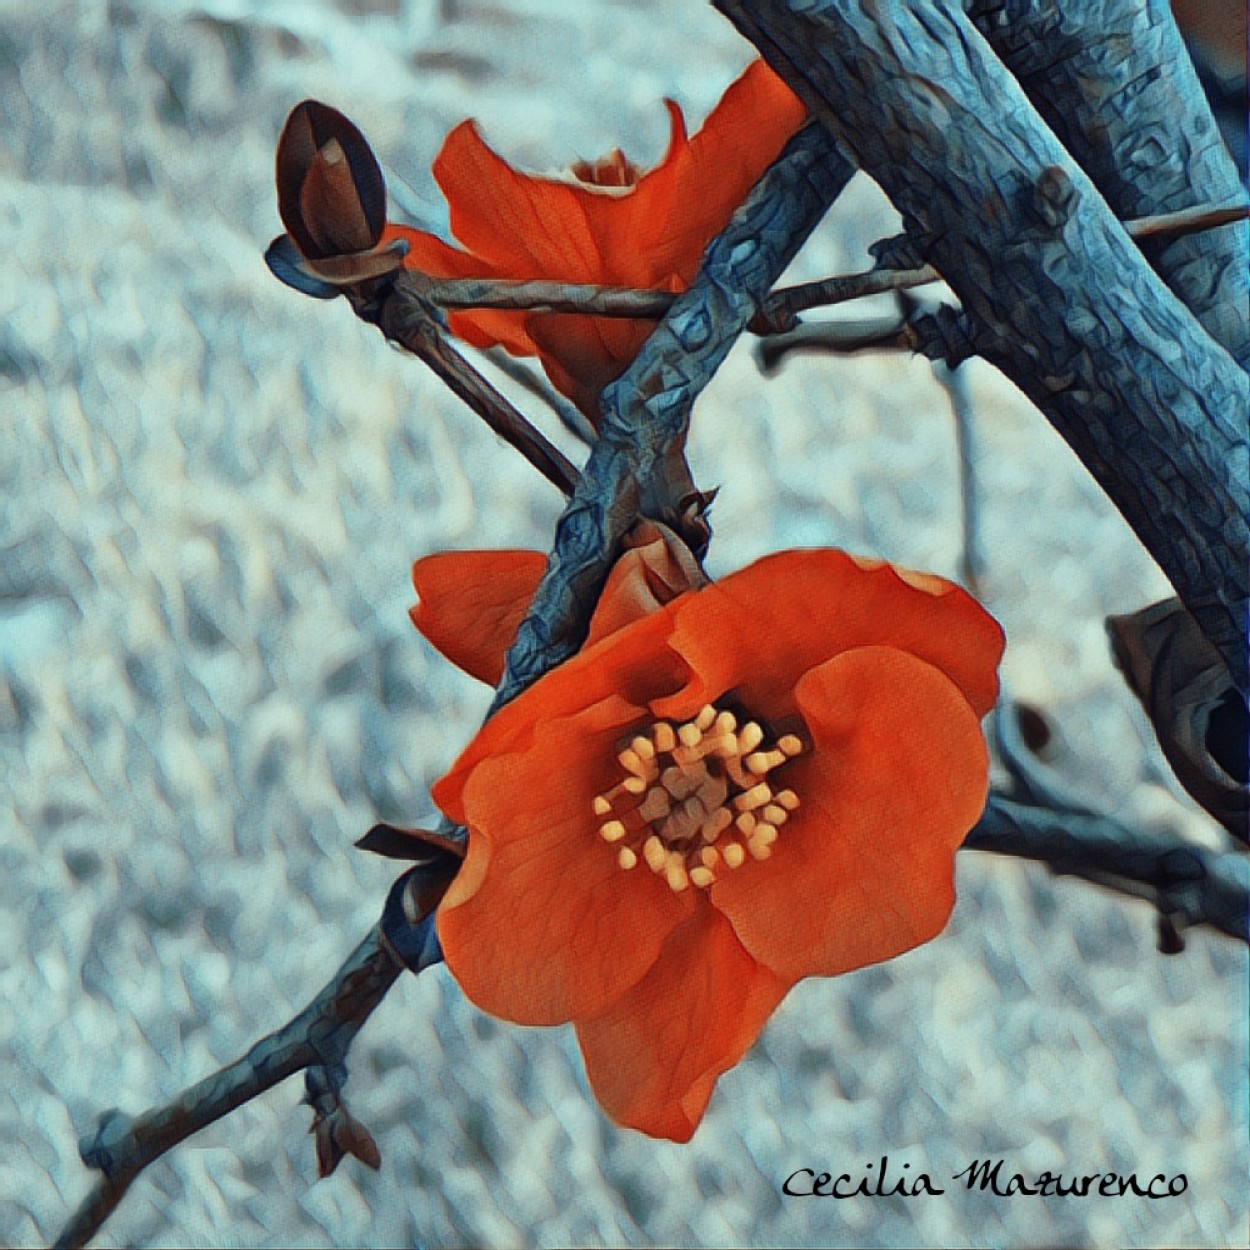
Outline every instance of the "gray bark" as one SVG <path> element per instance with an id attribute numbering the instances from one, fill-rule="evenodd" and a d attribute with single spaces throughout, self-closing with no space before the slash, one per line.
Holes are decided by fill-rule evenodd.
<path id="1" fill-rule="evenodd" d="M 1244 198 L 1237 168 L 1225 144 L 1166 0 L 1082 0 L 1077 4 L 1041 3 L 1037 0 L 964 0 L 968 12 L 1059 139 L 1094 182 L 1114 213 L 1122 219 Z M 1250 368 L 1250 227 L 1238 222 L 1206 233 L 1142 244 L 1142 251 L 1165 282 L 1244 368 Z"/>
<path id="2" fill-rule="evenodd" d="M 1019 384 L 1068 442 L 1128 521 L 1228 664 L 1239 689 L 1247 690 L 1245 623 L 1250 592 L 1250 464 L 1245 436 L 1250 413 L 1250 379 L 1160 281 L 1107 206 L 954 0 L 915 0 L 883 6 L 868 0 L 714 0 L 889 194 L 921 252 L 943 275 L 968 312 L 974 349 Z"/>

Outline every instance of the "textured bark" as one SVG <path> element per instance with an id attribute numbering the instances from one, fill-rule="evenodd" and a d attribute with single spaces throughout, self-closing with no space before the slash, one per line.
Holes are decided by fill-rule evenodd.
<path id="1" fill-rule="evenodd" d="M 1002 370 L 1033 399 L 1111 497 L 1227 662 L 1241 691 L 1247 687 L 1245 624 L 1250 583 L 1250 469 L 1246 443 L 1250 379 L 1158 279 L 1098 194 L 954 0 L 920 0 L 883 6 L 867 0 L 714 0 L 890 195 L 923 255 L 941 272 L 968 312 L 975 350 Z"/>
<path id="2" fill-rule="evenodd" d="M 603 393 L 601 434 L 558 525 L 549 567 L 513 643 L 492 711 L 577 651 L 585 635 L 592 611 L 624 534 L 641 515 L 680 524 L 694 486 L 684 468 L 684 446 L 691 407 L 812 229 L 854 172 L 823 128 L 811 124 L 796 135 L 705 254 L 701 268 L 691 288 L 676 301 L 627 371 Z"/>
<path id="3" fill-rule="evenodd" d="M 281 1029 L 258 1042 L 242 1058 L 189 1088 L 171 1103 L 133 1118 L 115 1110 L 103 1113 L 96 1132 L 79 1143 L 84 1163 L 102 1173 L 95 1188 L 59 1235 L 56 1247 L 84 1247 L 145 1167 L 174 1146 L 300 1070 L 319 1065 L 334 1069 L 341 1066 L 353 1039 L 405 967 L 377 927 L 369 933 L 312 1003 Z"/>
<path id="4" fill-rule="evenodd" d="M 1183 927 L 1208 926 L 1244 943 L 1250 939 L 1247 934 L 1250 863 L 1242 853 L 1219 853 L 1200 846 L 1180 846 L 1171 836 L 1129 828 L 1103 815 L 1030 805 L 996 793 L 991 795 L 984 814 L 965 841 L 962 849 L 984 851 L 1042 862 L 1056 875 L 1076 876 L 1113 891 L 1151 901 L 1171 924 Z"/>
<path id="5" fill-rule="evenodd" d="M 964 0 L 968 12 L 1060 140 L 1093 181 L 1115 214 L 1123 219 L 1244 197 L 1240 180 L 1166 0 L 1083 0 L 1078 4 L 1043 3 L 1039 0 Z M 1250 228 L 1240 223 L 1199 235 L 1145 243 L 1141 249 L 1165 282 L 1244 368 L 1250 368 Z"/>

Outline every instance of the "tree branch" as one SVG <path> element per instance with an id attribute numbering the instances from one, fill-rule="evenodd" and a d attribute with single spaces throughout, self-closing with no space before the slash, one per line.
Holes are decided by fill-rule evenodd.
<path id="1" fill-rule="evenodd" d="M 407 273 L 401 273 L 392 280 L 380 302 L 356 301 L 357 314 L 376 323 L 387 336 L 418 357 L 498 435 L 519 451 L 544 476 L 567 495 L 571 493 L 578 477 L 578 469 L 452 346 L 442 328 L 437 310 L 422 295 L 422 282 Z"/>
<path id="2" fill-rule="evenodd" d="M 353 1038 L 405 967 L 377 926 L 369 933 L 312 1003 L 284 1027 L 258 1042 L 241 1059 L 190 1087 L 170 1103 L 134 1119 L 115 1109 L 102 1114 L 96 1132 L 79 1143 L 83 1162 L 102 1173 L 93 1190 L 58 1237 L 56 1247 L 84 1247 L 145 1167 L 182 1141 L 298 1071 L 316 1065 L 334 1068 L 341 1066 Z"/>
<path id="3" fill-rule="evenodd" d="M 968 12 L 1055 134 L 1092 180 L 1117 217 L 1131 217 L 1241 196 L 1237 167 L 1227 149 L 1166 0 L 1082 0 L 1077 4 L 1042 3 L 1037 0 L 964 0 Z M 1229 228 L 1199 236 L 1153 241 L 1142 250 L 1165 283 L 1246 370 L 1250 364 L 1250 230 Z"/>
<path id="4" fill-rule="evenodd" d="M 448 311 L 475 308 L 587 314 L 628 319 L 660 319 L 668 312 L 679 295 L 658 290 L 565 283 L 545 280 L 521 281 L 478 278 L 433 278 L 410 271 L 408 278 L 426 301 Z M 927 264 L 903 268 L 878 266 L 868 271 L 779 288 L 769 294 L 747 328 L 761 334 L 779 333 L 796 313 L 891 291 L 899 291 L 943 280 L 937 270 Z M 1250 207 L 1238 201 L 1224 204 L 1209 204 L 1124 222 L 1125 231 L 1135 240 L 1204 232 L 1250 218 Z"/>
<path id="5" fill-rule="evenodd" d="M 693 486 L 684 470 L 684 444 L 691 406 L 801 245 L 854 172 L 821 127 L 809 125 L 797 134 L 708 249 L 694 283 L 675 302 L 626 372 L 603 393 L 601 435 L 557 527 L 551 561 L 508 655 L 506 671 L 492 707 L 496 709 L 577 650 L 584 637 L 589 617 L 626 530 L 641 515 L 681 525 Z"/>
<path id="6" fill-rule="evenodd" d="M 961 848 L 1029 859 L 1046 865 L 1056 875 L 1073 875 L 1124 895 L 1149 899 L 1171 923 L 1187 927 L 1205 925 L 1244 942 L 1249 941 L 1247 900 L 1250 889 L 1250 858 L 1234 852 L 1216 853 L 1199 846 L 1180 846 L 1174 838 L 1131 829 L 1106 816 L 1084 811 L 1039 806 L 995 793 L 991 795 L 987 808 Z"/>
<path id="7" fill-rule="evenodd" d="M 974 347 L 1025 391 L 1077 453 L 1160 565 L 1211 641 L 1221 650 L 1241 691 L 1248 689 L 1245 622 L 1250 601 L 1250 477 L 1245 436 L 1250 379 L 1164 286 L 953 0 L 909 0 L 885 7 L 866 1 L 714 0 L 894 200 L 913 239 L 959 297 L 973 327 Z"/>

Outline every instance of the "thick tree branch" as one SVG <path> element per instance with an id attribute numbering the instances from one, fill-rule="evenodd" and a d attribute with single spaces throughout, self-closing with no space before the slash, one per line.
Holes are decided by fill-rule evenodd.
<path id="1" fill-rule="evenodd" d="M 1059 139 L 1086 172 L 1117 216 L 1127 219 L 1241 195 L 1240 180 L 1166 0 L 1084 0 L 1072 5 L 1039 0 L 964 0 L 968 12 Z M 1154 241 L 1142 249 L 1163 280 L 1244 368 L 1250 368 L 1250 233 L 1241 225 L 1205 234 Z"/>
<path id="2" fill-rule="evenodd" d="M 1250 472 L 1245 431 L 1250 408 L 1250 379 L 1159 281 L 1101 199 L 953 0 L 910 0 L 884 7 L 866 0 L 758 0 L 714 0 L 891 196 L 919 248 L 956 292 L 970 319 L 976 351 L 996 365 L 1032 398 L 1111 497 L 1225 659 L 1240 690 L 1248 688 L 1245 624 L 1250 594 Z"/>

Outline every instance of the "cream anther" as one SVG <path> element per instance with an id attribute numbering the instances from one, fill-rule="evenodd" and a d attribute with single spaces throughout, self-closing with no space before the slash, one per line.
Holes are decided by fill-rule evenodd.
<path id="1" fill-rule="evenodd" d="M 647 761 L 653 760 L 655 756 L 655 747 L 649 738 L 642 736 L 638 736 L 633 739 L 630 745 L 631 748 L 642 760 Z"/>
<path id="2" fill-rule="evenodd" d="M 739 811 L 749 812 L 771 801 L 772 795 L 771 790 L 767 783 L 762 782 L 735 798 L 734 803 Z"/>
<path id="3" fill-rule="evenodd" d="M 753 774 L 761 776 L 785 762 L 786 755 L 778 750 L 767 752 L 757 752 L 747 756 L 744 762 L 747 770 Z"/>
<path id="4" fill-rule="evenodd" d="M 645 775 L 646 771 L 640 753 L 631 748 L 621 751 L 618 757 L 619 764 L 629 772 L 641 777 Z"/>
<path id="5" fill-rule="evenodd" d="M 670 888 L 677 894 L 683 891 L 689 886 L 689 876 L 683 865 L 679 862 L 670 861 L 665 869 L 665 878 Z"/>
<path id="6" fill-rule="evenodd" d="M 648 866 L 653 872 L 658 873 L 663 870 L 667 861 L 667 854 L 661 841 L 656 835 L 649 836 L 643 846 L 643 856 Z"/>
<path id="7" fill-rule="evenodd" d="M 767 860 L 781 828 L 800 804 L 794 790 L 773 791 L 772 772 L 805 749 L 797 735 L 788 734 L 772 742 L 760 723 L 746 718 L 740 727 L 737 715 L 708 704 L 679 726 L 659 721 L 618 747 L 616 762 L 620 770 L 616 784 L 591 802 L 601 840 L 616 846 L 617 864 L 626 871 L 643 862 L 675 892 L 710 888 L 722 866 L 733 871 L 750 859 Z"/>

